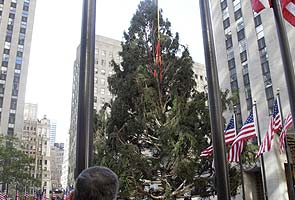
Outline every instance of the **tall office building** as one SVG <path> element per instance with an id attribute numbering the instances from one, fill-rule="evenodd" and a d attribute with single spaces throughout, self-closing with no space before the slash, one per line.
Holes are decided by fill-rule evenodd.
<path id="1" fill-rule="evenodd" d="M 54 145 L 56 138 L 56 122 L 52 120 L 50 122 L 50 145 L 53 146 L 54 146 Z"/>
<path id="2" fill-rule="evenodd" d="M 113 39 L 102 36 L 96 35 L 95 52 L 95 68 L 94 91 L 94 108 L 98 112 L 104 104 L 105 102 L 109 102 L 113 97 L 108 89 L 108 85 L 107 78 L 114 73 L 111 64 L 112 59 L 117 63 L 120 63 L 120 58 L 119 53 L 121 50 L 121 42 Z M 78 99 L 79 81 L 79 77 L 80 49 L 78 46 L 77 51 L 77 55 L 76 59 L 74 63 L 73 78 L 72 93 L 71 118 L 70 132 L 69 147 L 69 164 L 68 181 L 69 185 L 74 185 L 74 177 L 76 153 L 76 145 L 77 123 Z"/>
<path id="3" fill-rule="evenodd" d="M 253 99 L 257 101 L 257 106 L 260 129 L 262 140 L 268 128 L 269 121 L 269 117 L 272 112 L 273 104 L 277 88 L 280 88 L 281 102 L 284 117 L 290 111 L 288 99 L 287 91 L 282 63 L 273 13 L 272 9 L 265 9 L 259 14 L 253 12 L 251 6 L 251 0 L 219 0 L 215 1 L 211 1 L 211 8 L 217 63 L 220 86 L 222 90 L 228 89 L 238 98 L 237 107 L 237 121 L 240 128 L 252 108 Z M 286 159 L 285 154 L 280 154 L 278 148 L 278 137 L 275 135 L 271 151 L 264 154 L 268 199 L 288 199 L 288 192 L 287 188 L 286 177 L 290 176 L 286 169 Z M 246 168 L 244 174 L 246 186 L 246 199 L 263 199 L 261 172 L 260 167 L 256 167 L 249 169 Z M 295 47 L 294 42 L 295 32 L 295 28 L 286 23 L 287 30 L 293 58 L 293 63 L 295 58 Z"/>
<path id="4" fill-rule="evenodd" d="M 23 116 L 25 96 L 28 68 L 30 49 L 31 44 L 36 0 L 0 0 L 0 61 L 1 65 L 0 72 L 0 134 L 18 134 L 22 132 L 23 124 Z"/>

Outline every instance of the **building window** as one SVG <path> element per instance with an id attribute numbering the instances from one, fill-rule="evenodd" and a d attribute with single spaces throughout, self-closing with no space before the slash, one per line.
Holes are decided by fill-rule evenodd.
<path id="1" fill-rule="evenodd" d="M 221 9 L 224 10 L 227 6 L 227 0 L 223 0 L 221 3 Z"/>
<path id="2" fill-rule="evenodd" d="M 24 5 L 23 8 L 24 11 L 29 11 L 29 7 L 26 5 Z"/>
<path id="3" fill-rule="evenodd" d="M 13 135 L 14 131 L 14 128 L 8 128 L 7 132 L 9 136 L 10 135 Z"/>
<path id="4" fill-rule="evenodd" d="M 16 110 L 17 106 L 17 99 L 11 99 L 11 103 L 10 107 L 12 110 Z"/>
<path id="5" fill-rule="evenodd" d="M 9 18 L 14 19 L 15 18 L 15 14 L 13 13 L 9 13 Z"/>
<path id="6" fill-rule="evenodd" d="M 234 58 L 233 58 L 229 60 L 228 63 L 229 69 L 231 69 L 235 67 L 235 62 Z"/>
<path id="7" fill-rule="evenodd" d="M 242 17 L 242 13 L 241 8 L 239 9 L 236 11 L 235 10 L 234 17 L 235 15 L 235 20 L 237 20 L 241 18 Z"/>
<path id="8" fill-rule="evenodd" d="M 232 36 L 231 35 L 227 37 L 226 40 L 226 48 L 228 49 L 232 47 L 233 45 L 232 40 Z"/>
<path id="9" fill-rule="evenodd" d="M 16 8 L 16 3 L 12 2 L 11 1 L 11 6 L 9 7 L 13 8 Z"/>
<path id="10" fill-rule="evenodd" d="M 25 28 L 20 28 L 20 33 L 21 33 L 25 34 L 26 30 Z"/>
<path id="11" fill-rule="evenodd" d="M 13 25 L 9 24 L 7 26 L 7 30 L 12 31 L 13 29 Z"/>
<path id="12" fill-rule="evenodd" d="M 21 21 L 23 22 L 27 22 L 27 17 L 23 16 L 22 15 Z"/>
<path id="13" fill-rule="evenodd" d="M 243 62 L 247 61 L 247 52 L 246 51 L 242 51 L 244 52 L 240 53 L 241 62 L 243 63 Z"/>
<path id="14" fill-rule="evenodd" d="M 245 74 L 243 77 L 244 83 L 245 86 L 250 85 L 249 74 Z M 247 97 L 246 96 L 246 98 L 247 98 Z"/>
<path id="15" fill-rule="evenodd" d="M 263 74 L 266 74 L 270 72 L 269 68 L 269 64 L 267 60 L 266 62 L 265 62 L 261 64 L 262 66 L 262 70 Z"/>
<path id="16" fill-rule="evenodd" d="M 244 29 L 240 29 L 242 30 L 238 31 L 237 35 L 238 37 L 238 41 L 239 41 L 245 38 L 245 30 Z"/>
<path id="17" fill-rule="evenodd" d="M 258 42 L 258 46 L 259 50 L 260 50 L 266 47 L 265 40 L 265 38 L 263 37 L 259 39 Z"/>
<path id="18" fill-rule="evenodd" d="M 238 89 L 238 84 L 237 80 L 235 80 L 230 83 L 231 85 L 231 89 L 234 90 Z"/>
<path id="19" fill-rule="evenodd" d="M 3 97 L 0 97 L 0 106 L 2 109 L 3 103 Z"/>
<path id="20" fill-rule="evenodd" d="M 229 18 L 228 18 L 224 20 L 223 23 L 224 29 L 228 28 L 230 26 L 230 22 Z"/>
<path id="21" fill-rule="evenodd" d="M 255 27 L 260 26 L 262 23 L 261 17 L 262 16 L 258 15 L 254 18 Z"/>
<path id="22" fill-rule="evenodd" d="M 273 93 L 273 89 L 272 86 L 267 87 L 265 88 L 266 96 L 267 99 L 270 99 L 274 97 Z"/>

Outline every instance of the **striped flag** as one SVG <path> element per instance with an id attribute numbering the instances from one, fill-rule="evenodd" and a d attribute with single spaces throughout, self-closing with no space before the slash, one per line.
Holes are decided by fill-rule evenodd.
<path id="1" fill-rule="evenodd" d="M 252 9 L 257 13 L 258 13 L 262 10 L 266 8 L 270 8 L 271 7 L 271 3 L 270 0 L 251 0 Z"/>
<path id="2" fill-rule="evenodd" d="M 37 200 L 37 195 L 36 191 L 34 191 L 34 195 L 33 200 Z"/>
<path id="3" fill-rule="evenodd" d="M 295 0 L 281 0 L 281 4 L 283 16 L 291 25 L 295 26 Z"/>
<path id="4" fill-rule="evenodd" d="M 283 152 L 285 148 L 285 139 L 287 131 L 288 128 L 293 125 L 292 116 L 290 112 L 287 116 L 287 118 L 285 120 L 284 127 L 283 125 L 282 131 L 279 138 L 280 144 L 280 152 Z"/>
<path id="5" fill-rule="evenodd" d="M 201 153 L 200 157 L 208 157 L 212 155 L 213 155 L 213 147 L 211 144 L 210 146 L 203 150 Z"/>
<path id="6" fill-rule="evenodd" d="M 8 196 L 6 192 L 6 190 L 4 190 L 3 194 L 1 191 L 0 194 L 0 200 L 7 200 Z"/>
<path id="7" fill-rule="evenodd" d="M 28 193 L 29 192 L 25 191 L 24 198 L 24 200 L 28 200 Z"/>
<path id="8" fill-rule="evenodd" d="M 16 193 L 15 200 L 20 200 L 18 189 L 16 187 Z"/>
<path id="9" fill-rule="evenodd" d="M 225 144 L 228 145 L 232 144 L 232 143 L 234 140 L 236 135 L 235 120 L 235 118 L 233 114 L 224 132 L 225 136 Z"/>
<path id="10" fill-rule="evenodd" d="M 253 111 L 251 111 L 247 119 L 244 124 L 240 130 L 238 134 L 235 138 L 234 142 L 233 142 L 230 150 L 228 156 L 228 160 L 231 162 L 239 162 L 240 156 L 243 150 L 244 142 L 245 141 L 254 137 L 256 137 L 256 132 L 254 119 L 253 115 Z"/>
<path id="11" fill-rule="evenodd" d="M 236 133 L 235 123 L 235 119 L 233 114 L 232 116 L 225 130 L 224 129 L 225 144 L 228 145 L 229 145 L 234 141 Z M 211 144 L 210 146 L 203 150 L 201 153 L 200 157 L 208 157 L 212 155 L 213 155 L 213 147 Z"/>
<path id="12" fill-rule="evenodd" d="M 273 139 L 275 133 L 277 133 L 281 130 L 282 126 L 281 115 L 279 107 L 279 101 L 277 97 L 275 101 L 274 100 L 273 113 L 270 119 L 268 131 L 267 131 L 261 144 L 260 145 L 259 150 L 256 155 L 256 158 L 260 156 L 262 154 L 266 152 L 270 151 L 272 139 Z"/>

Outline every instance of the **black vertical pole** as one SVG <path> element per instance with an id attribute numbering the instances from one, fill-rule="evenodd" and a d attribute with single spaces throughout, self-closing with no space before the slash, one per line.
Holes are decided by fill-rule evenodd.
<path id="1" fill-rule="evenodd" d="M 289 199 L 293 199 L 295 198 L 294 189 L 294 184 L 290 160 L 291 162 L 291 153 L 289 147 L 287 143 L 287 139 L 286 137 L 284 138 L 285 144 L 286 155 L 287 161 L 287 169 L 289 176 L 285 177 L 288 179 L 289 179 L 289 185 L 287 185 L 288 188 L 290 192 L 289 195 Z M 280 97 L 279 89 L 277 89 L 277 94 L 279 109 L 281 117 L 281 121 L 283 124 L 283 113 L 282 113 Z"/>
<path id="2" fill-rule="evenodd" d="M 242 189 L 242 199 L 245 200 L 245 190 L 244 183 L 243 172 L 243 168 L 242 159 L 240 158 L 239 166 L 240 166 L 241 181 Z M 235 130 L 236 134 L 238 133 L 237 130 L 236 115 L 236 111 L 237 107 L 235 105 L 234 107 L 234 116 Z"/>
<path id="3" fill-rule="evenodd" d="M 221 97 L 219 85 L 217 68 L 213 35 L 210 11 L 209 0 L 199 0 L 202 26 L 203 39 L 207 77 L 208 81 L 208 86 L 209 104 L 210 114 L 211 130 L 213 139 L 214 161 L 215 168 L 217 181 L 216 180 L 217 195 L 219 200 L 230 200 L 229 186 L 228 169 L 226 161 L 225 146 L 223 130 Z"/>
<path id="4" fill-rule="evenodd" d="M 285 78 L 288 91 L 290 105 L 293 122 L 295 121 L 295 78 L 293 64 L 292 58 L 289 45 L 288 39 L 284 22 L 282 15 L 281 7 L 278 1 L 279 0 L 271 0 L 273 8 L 276 26 L 280 48 L 283 65 L 285 74 Z M 295 123 L 293 123 L 293 127 L 295 128 Z"/>
<path id="5" fill-rule="evenodd" d="M 78 106 L 77 127 L 76 154 L 76 160 L 75 179 L 79 174 L 80 172 L 86 168 L 91 164 L 93 148 L 93 109 L 94 87 L 94 76 L 95 34 L 96 3 L 96 0 L 84 0 L 83 5 L 82 24 L 81 35 L 80 52 L 79 89 Z"/>
<path id="6" fill-rule="evenodd" d="M 264 200 L 268 200 L 267 187 L 265 171 L 264 158 L 262 153 L 260 156 L 261 165 L 262 181 L 263 186 Z M 253 104 L 255 111 L 255 119 L 257 127 L 256 127 L 258 138 L 258 144 L 260 145 L 262 144 L 261 139 L 260 129 L 259 124 L 257 108 L 256 101 L 255 99 Z"/>

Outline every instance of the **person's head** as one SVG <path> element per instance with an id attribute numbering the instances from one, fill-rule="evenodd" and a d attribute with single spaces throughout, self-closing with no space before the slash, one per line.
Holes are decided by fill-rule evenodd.
<path id="1" fill-rule="evenodd" d="M 116 199 L 118 188 L 118 178 L 116 174 L 111 170 L 109 168 L 96 166 L 95 167 L 91 167 L 82 171 L 77 178 L 74 193 L 74 200 L 112 200 Z"/>

